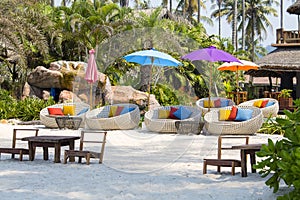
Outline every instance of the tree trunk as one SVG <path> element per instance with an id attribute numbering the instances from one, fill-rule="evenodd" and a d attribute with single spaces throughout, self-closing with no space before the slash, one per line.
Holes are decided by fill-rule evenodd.
<path id="1" fill-rule="evenodd" d="M 245 50 L 245 0 L 242 0 L 242 50 Z"/>
<path id="2" fill-rule="evenodd" d="M 172 0 L 169 1 L 170 9 L 170 13 L 172 13 Z"/>
<path id="3" fill-rule="evenodd" d="M 200 14 L 201 6 L 201 2 L 202 1 L 198 0 L 198 9 L 197 22 L 200 23 L 200 16 L 201 18 Z"/>
<path id="4" fill-rule="evenodd" d="M 235 50 L 237 50 L 237 0 L 234 0 L 234 10 L 233 19 L 232 34 L 232 43 L 234 47 Z"/>
<path id="5" fill-rule="evenodd" d="M 221 6 L 222 0 L 218 0 L 218 13 L 219 17 L 218 15 L 219 30 L 219 38 L 221 38 L 221 15 L 220 10 L 221 12 Z"/>

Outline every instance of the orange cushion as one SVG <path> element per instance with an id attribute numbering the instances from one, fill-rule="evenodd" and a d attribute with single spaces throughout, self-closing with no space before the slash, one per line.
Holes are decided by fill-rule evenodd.
<path id="1" fill-rule="evenodd" d="M 262 108 L 266 107 L 266 106 L 268 103 L 268 99 L 264 100 L 263 101 L 260 108 Z"/>
<path id="2" fill-rule="evenodd" d="M 235 120 L 237 113 L 237 109 L 238 111 L 237 107 L 233 106 L 231 110 L 230 114 L 228 118 L 228 120 L 232 121 Z"/>
<path id="3" fill-rule="evenodd" d="M 260 108 L 263 101 L 264 100 L 256 100 L 253 104 L 253 106 Z"/>
<path id="4" fill-rule="evenodd" d="M 63 116 L 64 114 L 61 108 L 46 108 L 48 109 L 48 113 L 51 115 L 58 115 Z"/>
<path id="5" fill-rule="evenodd" d="M 169 110 L 165 110 L 161 109 L 162 110 L 158 110 L 158 118 L 161 119 L 167 119 L 169 117 L 170 111 Z"/>
<path id="6" fill-rule="evenodd" d="M 220 109 L 219 112 L 219 120 L 222 121 L 228 120 L 229 116 L 230 116 L 231 110 L 225 109 Z"/>
<path id="7" fill-rule="evenodd" d="M 214 106 L 214 101 L 210 100 L 210 103 L 209 100 L 204 100 L 203 102 L 203 106 L 206 108 L 210 108 L 208 107 L 213 108 Z"/>

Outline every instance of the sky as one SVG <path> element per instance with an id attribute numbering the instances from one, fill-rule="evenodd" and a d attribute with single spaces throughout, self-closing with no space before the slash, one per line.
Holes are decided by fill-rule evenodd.
<path id="1" fill-rule="evenodd" d="M 285 30 L 297 30 L 298 26 L 297 21 L 297 15 L 291 15 L 288 13 L 286 11 L 289 6 L 292 5 L 294 0 L 284 0 L 284 15 L 283 17 L 284 21 L 283 26 Z M 262 42 L 262 45 L 265 46 L 271 45 L 271 44 L 276 42 L 276 29 L 280 28 L 280 17 L 276 17 L 270 16 L 269 18 L 272 24 L 273 28 L 269 28 L 268 30 L 268 34 L 266 40 Z M 222 37 L 227 37 L 231 38 L 231 26 L 224 20 L 226 19 L 222 19 L 222 30 L 221 28 L 222 33 Z M 218 23 L 217 19 L 213 20 L 214 24 L 212 27 L 204 22 L 204 25 L 209 35 L 214 34 L 218 35 Z M 211 5 L 210 0 L 206 0 L 206 10 L 202 10 L 201 14 L 210 17 L 212 11 L 211 10 Z M 155 7 L 161 4 L 161 0 L 150 0 L 150 2 L 151 6 Z M 177 8 L 176 7 L 178 3 L 178 0 L 173 0 L 173 8 Z M 277 11 L 279 16 L 280 16 L 280 7 L 274 5 L 274 7 Z M 60 5 L 61 0 L 55 0 L 55 5 Z"/>

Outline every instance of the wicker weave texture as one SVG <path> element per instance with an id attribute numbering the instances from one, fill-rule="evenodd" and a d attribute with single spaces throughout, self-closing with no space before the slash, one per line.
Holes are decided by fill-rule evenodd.
<path id="1" fill-rule="evenodd" d="M 176 121 L 192 121 L 199 122 L 201 118 L 201 112 L 198 108 L 189 106 L 182 106 L 185 108 L 191 111 L 192 112 L 191 116 L 187 119 L 183 120 L 167 119 L 160 119 L 158 118 L 158 114 L 160 109 L 168 110 L 172 107 L 177 107 L 178 109 L 179 105 L 175 106 L 164 106 L 158 107 L 145 113 L 145 117 L 144 118 L 145 124 L 148 130 L 155 132 L 166 133 L 176 133 L 177 131 L 175 124 Z"/>
<path id="2" fill-rule="evenodd" d="M 204 100 L 208 100 L 208 98 L 203 98 L 196 101 L 196 105 L 202 112 L 204 116 L 208 111 L 208 108 L 205 108 L 204 105 Z M 235 102 L 230 99 L 225 98 L 221 97 L 212 97 L 210 98 L 212 102 L 213 101 L 214 101 L 218 99 L 225 100 L 229 100 L 229 104 L 228 106 L 236 105 L 235 104 Z M 210 111 L 214 110 L 218 110 L 223 107 L 219 107 L 217 108 L 210 108 Z"/>
<path id="3" fill-rule="evenodd" d="M 238 122 L 239 121 L 219 121 L 219 110 L 214 110 L 205 114 L 204 118 L 206 131 L 207 130 L 210 134 L 217 135 L 251 135 L 257 132 L 261 127 L 263 122 L 263 118 L 262 111 L 258 108 L 251 106 L 238 106 L 238 108 L 243 108 L 252 109 L 253 111 L 252 117 L 250 120 Z M 228 107 L 222 108 L 231 110 L 232 106 Z"/>
<path id="4" fill-rule="evenodd" d="M 261 110 L 263 115 L 265 118 L 272 117 L 276 117 L 278 113 L 279 109 L 279 104 L 277 100 L 272 98 L 262 98 L 258 99 L 255 99 L 244 102 L 238 105 L 241 106 L 253 106 L 254 102 L 258 100 L 268 100 L 269 102 L 273 102 L 275 103 L 271 106 L 266 107 L 262 108 L 259 109 Z"/>
<path id="5" fill-rule="evenodd" d="M 114 104 L 114 105 L 103 106 L 103 107 L 91 110 L 92 111 L 87 112 L 86 117 L 86 122 L 87 128 L 91 129 L 104 130 L 124 130 L 133 129 L 137 127 L 138 127 L 140 119 L 140 111 L 138 106 L 134 104 Z M 110 109 L 111 106 L 121 106 L 125 107 L 134 108 L 134 110 L 130 112 L 120 115 L 113 117 L 109 117 L 109 113 Z"/>
<path id="6" fill-rule="evenodd" d="M 58 104 L 52 105 L 42 109 L 40 112 L 40 117 L 41 123 L 45 125 L 46 127 L 53 128 L 58 128 L 58 126 L 56 122 L 55 117 L 51 116 L 49 116 L 48 109 L 46 108 L 59 108 L 63 109 L 63 106 L 66 105 L 75 105 L 75 113 L 79 113 L 82 109 L 87 108 L 89 109 L 90 108 L 88 104 L 84 103 L 64 103 L 62 104 Z M 82 121 L 80 127 L 84 127 L 85 125 L 85 117 L 86 113 L 84 113 L 75 117 L 81 117 L 82 119 Z"/>

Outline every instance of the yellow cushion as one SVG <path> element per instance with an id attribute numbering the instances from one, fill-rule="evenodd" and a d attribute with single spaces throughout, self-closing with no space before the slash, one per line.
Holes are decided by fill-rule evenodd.
<path id="1" fill-rule="evenodd" d="M 219 112 L 219 120 L 222 121 L 228 120 L 229 116 L 230 116 L 231 110 L 224 109 L 220 109 Z"/>
<path id="2" fill-rule="evenodd" d="M 158 110 L 158 118 L 161 119 L 167 119 L 169 117 L 170 111 L 169 110 L 165 110 L 161 109 L 162 110 Z"/>
<path id="3" fill-rule="evenodd" d="M 260 108 L 262 104 L 263 100 L 258 100 L 254 102 L 253 105 L 254 106 Z"/>
<path id="4" fill-rule="evenodd" d="M 118 106 L 110 106 L 109 117 L 113 117 L 117 114 L 116 113 Z"/>
<path id="5" fill-rule="evenodd" d="M 63 114 L 66 115 L 73 115 L 71 116 L 75 115 L 75 105 L 64 105 L 63 108 Z"/>
<path id="6" fill-rule="evenodd" d="M 214 101 L 210 100 L 210 106 L 209 104 L 209 100 L 204 100 L 203 104 L 205 108 L 209 108 L 207 107 L 213 108 L 214 106 Z"/>

